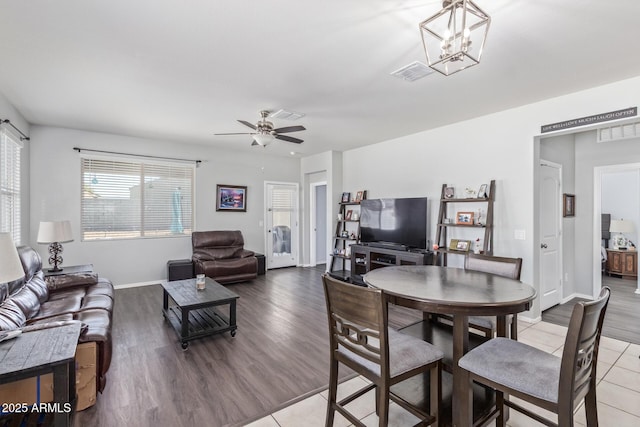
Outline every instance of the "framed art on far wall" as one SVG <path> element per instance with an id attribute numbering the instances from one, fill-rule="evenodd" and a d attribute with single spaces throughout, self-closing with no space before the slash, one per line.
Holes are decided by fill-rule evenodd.
<path id="1" fill-rule="evenodd" d="M 575 195 L 571 194 L 566 194 L 566 192 L 563 196 L 563 217 L 574 217 L 575 215 Z"/>
<path id="2" fill-rule="evenodd" d="M 216 211 L 246 212 L 246 206 L 247 188 L 246 186 L 226 185 L 222 185 L 218 184 L 216 192 Z"/>

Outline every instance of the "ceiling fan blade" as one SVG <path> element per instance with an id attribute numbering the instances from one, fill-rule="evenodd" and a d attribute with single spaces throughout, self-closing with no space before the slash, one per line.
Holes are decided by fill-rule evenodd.
<path id="1" fill-rule="evenodd" d="M 237 121 L 255 130 L 257 129 L 255 125 L 249 122 L 243 120 L 239 120 Z"/>
<path id="2" fill-rule="evenodd" d="M 285 133 L 301 131 L 305 130 L 307 129 L 303 126 L 298 125 L 300 126 L 294 126 L 284 127 L 276 129 L 274 129 L 274 132 L 279 133 Z"/>
<path id="3" fill-rule="evenodd" d="M 217 133 L 213 135 L 253 135 L 253 133 Z"/>
<path id="4" fill-rule="evenodd" d="M 260 145 L 254 140 L 253 140 L 251 146 Z"/>
<path id="5" fill-rule="evenodd" d="M 296 138 L 283 135 L 275 135 L 275 138 L 278 139 L 285 141 L 294 143 L 298 143 L 298 144 L 303 142 L 303 140 Z"/>

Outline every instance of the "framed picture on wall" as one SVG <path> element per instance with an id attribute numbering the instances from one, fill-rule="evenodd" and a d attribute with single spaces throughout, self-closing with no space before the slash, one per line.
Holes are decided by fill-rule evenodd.
<path id="1" fill-rule="evenodd" d="M 574 217 L 575 215 L 575 196 L 576 195 L 564 193 L 566 194 L 563 194 L 563 217 Z"/>
<path id="2" fill-rule="evenodd" d="M 218 184 L 216 194 L 216 211 L 246 212 L 246 205 L 247 187 L 245 186 L 229 185 L 224 185 Z"/>

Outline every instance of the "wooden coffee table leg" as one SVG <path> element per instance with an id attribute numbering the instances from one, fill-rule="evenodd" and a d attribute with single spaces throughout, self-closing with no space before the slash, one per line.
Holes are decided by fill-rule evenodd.
<path id="1" fill-rule="evenodd" d="M 182 308 L 181 311 L 182 318 L 181 319 L 181 334 L 182 348 L 185 349 L 189 346 L 187 341 L 189 337 L 189 314 L 190 310 L 186 308 Z"/>
<path id="2" fill-rule="evenodd" d="M 236 301 L 235 299 L 230 302 L 230 314 L 229 319 L 231 330 L 231 335 L 235 337 L 237 325 L 236 322 Z"/>

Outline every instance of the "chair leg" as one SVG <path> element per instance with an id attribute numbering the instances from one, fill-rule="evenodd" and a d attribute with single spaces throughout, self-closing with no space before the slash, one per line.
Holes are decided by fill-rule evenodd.
<path id="1" fill-rule="evenodd" d="M 328 400 L 327 409 L 326 420 L 325 427 L 332 427 L 334 422 L 335 408 L 337 397 L 338 375 L 338 361 L 331 357 L 330 366 L 330 377 L 328 393 Z"/>
<path id="2" fill-rule="evenodd" d="M 435 422 L 432 424 L 435 426 L 439 426 L 441 422 L 441 412 L 440 403 L 442 398 L 441 375 L 441 362 L 437 362 L 436 366 L 431 369 L 429 374 L 430 376 L 430 403 L 429 407 L 431 416 L 435 417 Z"/>
<path id="3" fill-rule="evenodd" d="M 587 426 L 590 427 L 598 427 L 597 402 L 595 388 L 591 388 L 585 397 L 585 407 Z"/>
<path id="4" fill-rule="evenodd" d="M 510 328 L 510 338 L 514 340 L 517 340 L 518 331 L 517 330 L 517 314 L 513 314 L 512 316 Z"/>
<path id="5" fill-rule="evenodd" d="M 379 410 L 378 411 L 379 423 L 379 427 L 388 427 L 389 405 L 389 383 L 384 383 L 376 389 L 378 390 L 378 394 L 377 392 Z"/>
<path id="6" fill-rule="evenodd" d="M 497 391 L 495 393 L 496 404 L 499 414 L 496 420 L 496 426 L 505 427 L 506 425 L 506 419 L 507 419 L 504 402 L 504 396 L 503 392 Z"/>

